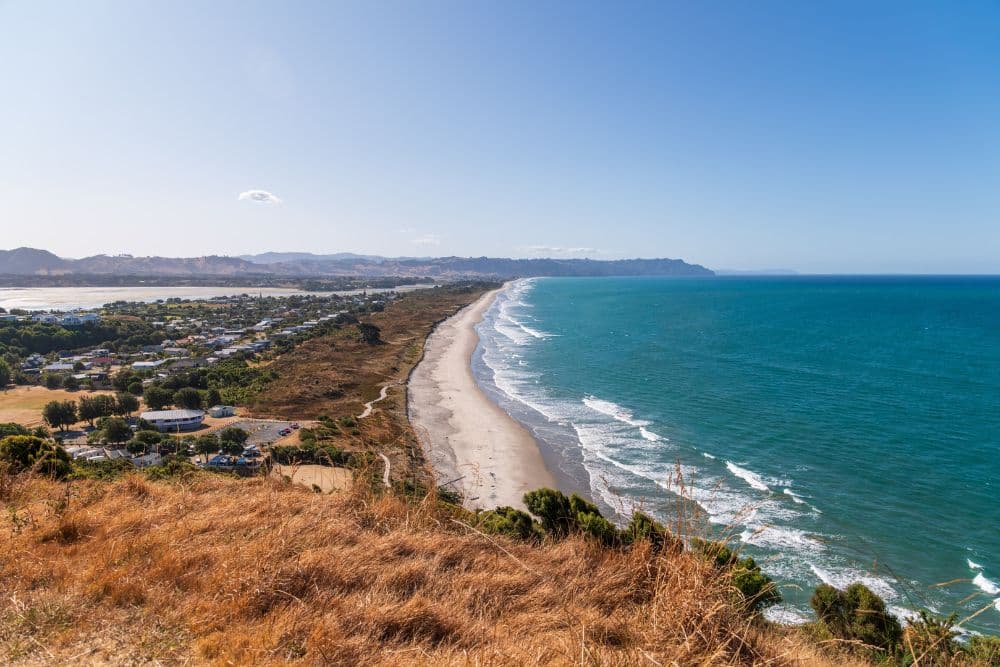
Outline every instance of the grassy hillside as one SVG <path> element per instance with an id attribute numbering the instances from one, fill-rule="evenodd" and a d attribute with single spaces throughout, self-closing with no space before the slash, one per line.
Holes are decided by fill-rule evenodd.
<path id="1" fill-rule="evenodd" d="M 5 555 L 0 560 L 0 652 L 3 661 L 30 664 L 74 663 L 317 664 L 808 664 L 830 664 L 796 638 L 755 626 L 732 606 L 729 584 L 706 560 L 687 553 L 655 555 L 645 546 L 627 551 L 607 550 L 578 537 L 534 546 L 482 534 L 468 526 L 462 512 L 428 499 L 409 501 L 395 494 L 378 495 L 362 483 L 346 494 L 320 495 L 292 485 L 262 479 L 242 480 L 198 472 L 175 480 L 151 481 L 137 474 L 115 481 L 56 482 L 36 477 L 3 478 L 3 502 L 10 508 L 1 521 Z"/>

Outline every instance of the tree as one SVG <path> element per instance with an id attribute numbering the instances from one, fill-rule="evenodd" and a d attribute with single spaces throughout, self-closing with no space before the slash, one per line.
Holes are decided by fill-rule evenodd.
<path id="1" fill-rule="evenodd" d="M 127 392 L 119 393 L 115 396 L 115 406 L 114 413 L 120 416 L 129 416 L 139 408 L 139 399 L 135 396 Z"/>
<path id="2" fill-rule="evenodd" d="M 206 434 L 197 438 L 194 445 L 195 452 L 200 455 L 202 455 L 207 461 L 208 455 L 213 454 L 219 451 L 219 442 L 217 437 L 213 434 Z"/>
<path id="3" fill-rule="evenodd" d="M 106 415 L 101 414 L 98 400 L 99 396 L 81 396 L 78 402 L 78 416 L 80 421 L 86 421 L 93 427 L 95 419 Z"/>
<path id="4" fill-rule="evenodd" d="M 127 387 L 126 391 L 131 394 L 135 396 L 139 396 L 143 394 L 143 387 L 142 382 L 136 381 L 130 383 Z"/>
<path id="5" fill-rule="evenodd" d="M 126 449 L 131 455 L 136 456 L 144 454 L 147 450 L 147 443 L 134 439 L 127 442 L 126 445 Z"/>
<path id="6" fill-rule="evenodd" d="M 121 419 L 117 418 L 110 418 L 105 421 L 103 427 L 104 438 L 111 443 L 122 443 L 127 441 L 132 437 L 133 433 L 128 423 Z"/>
<path id="7" fill-rule="evenodd" d="M 243 445 L 237 442 L 231 441 L 221 441 L 221 445 L 223 453 L 233 456 L 239 456 L 243 451 Z"/>
<path id="8" fill-rule="evenodd" d="M 75 391 L 79 389 L 79 382 L 77 378 L 72 375 L 68 375 L 63 378 L 62 383 L 63 388 L 69 391 Z"/>
<path id="9" fill-rule="evenodd" d="M 222 404 L 222 400 L 221 395 L 218 389 L 212 388 L 207 391 L 205 400 L 205 404 L 210 407 Z"/>
<path id="10" fill-rule="evenodd" d="M 380 337 L 381 330 L 378 326 L 368 323 L 358 323 L 357 326 L 361 335 L 362 341 L 370 345 L 375 345 L 380 344 L 383 342 Z"/>
<path id="11" fill-rule="evenodd" d="M 154 385 L 144 389 L 144 399 L 150 410 L 161 410 L 173 403 L 173 392 L 158 386 Z"/>
<path id="12" fill-rule="evenodd" d="M 44 386 L 48 389 L 53 390 L 58 389 L 61 385 L 61 379 L 59 375 L 52 373 L 47 373 L 43 376 L 43 380 Z"/>
<path id="13" fill-rule="evenodd" d="M 13 378 L 13 374 L 9 365 L 4 359 L 0 359 L 0 390 L 6 391 L 7 386 L 9 385 Z"/>
<path id="14" fill-rule="evenodd" d="M 57 428 L 61 431 L 65 431 L 67 427 L 73 424 L 78 420 L 77 416 L 76 403 L 68 400 L 66 401 L 51 401 L 44 406 L 42 413 L 43 419 L 51 426 Z"/>
<path id="15" fill-rule="evenodd" d="M 117 402 L 114 396 L 107 394 L 98 394 L 94 399 L 98 417 L 108 417 L 112 416 L 117 408 Z"/>
<path id="16" fill-rule="evenodd" d="M 150 446 L 158 444 L 162 441 L 164 436 L 159 431 L 142 429 L 135 432 L 133 440 L 138 441 Z"/>
<path id="17" fill-rule="evenodd" d="M 73 365 L 73 370 L 78 373 L 84 370 L 85 370 L 85 366 L 83 362 L 81 361 L 76 361 Z"/>
<path id="18" fill-rule="evenodd" d="M 202 406 L 202 396 L 196 389 L 189 387 L 185 387 L 176 391 L 173 396 L 173 401 L 175 405 L 185 409 L 200 409 Z"/>
<path id="19" fill-rule="evenodd" d="M 72 469 L 68 453 L 60 446 L 38 437 L 23 435 L 14 435 L 0 439 L 0 460 L 11 466 L 14 472 L 29 470 L 60 478 L 65 477 Z"/>
<path id="20" fill-rule="evenodd" d="M 230 426 L 223 429 L 219 432 L 219 439 L 224 443 L 232 442 L 242 447 L 248 439 L 249 435 L 245 430 L 237 427 Z"/>
<path id="21" fill-rule="evenodd" d="M 177 446 L 177 454 L 179 455 L 188 456 L 194 453 L 194 449 L 196 440 L 194 436 L 187 435 L 179 439 Z"/>

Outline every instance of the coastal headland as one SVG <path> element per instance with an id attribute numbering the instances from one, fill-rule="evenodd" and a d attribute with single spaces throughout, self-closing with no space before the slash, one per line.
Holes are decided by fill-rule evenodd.
<path id="1" fill-rule="evenodd" d="M 478 386 L 471 370 L 471 360 L 479 339 L 475 328 L 496 297 L 498 289 L 487 293 L 452 317 L 440 323 L 426 341 L 423 360 L 418 364 L 409 381 L 409 416 L 438 482 L 461 491 L 469 508 L 490 508 L 500 506 L 523 507 L 522 496 L 525 492 L 545 486 L 556 486 L 553 478 L 545 466 L 537 444 L 529 432 L 486 396 Z"/>

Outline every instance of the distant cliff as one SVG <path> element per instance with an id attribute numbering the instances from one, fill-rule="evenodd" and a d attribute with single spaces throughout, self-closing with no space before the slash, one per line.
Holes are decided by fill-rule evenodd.
<path id="1" fill-rule="evenodd" d="M 452 257 L 428 258 L 391 258 L 345 254 L 333 255 L 312 255 L 308 253 L 267 253 L 263 255 L 240 257 L 213 256 L 188 258 L 144 257 L 99 255 L 78 259 L 63 259 L 45 250 L 19 248 L 0 252 L 0 275 L 37 276 L 88 275 L 183 276 L 238 276 L 263 275 L 296 277 L 311 276 L 373 276 L 430 277 L 442 279 L 477 277 L 504 278 L 538 276 L 712 276 L 713 272 L 700 265 L 687 263 L 679 259 L 627 259 L 623 260 L 474 258 Z"/>

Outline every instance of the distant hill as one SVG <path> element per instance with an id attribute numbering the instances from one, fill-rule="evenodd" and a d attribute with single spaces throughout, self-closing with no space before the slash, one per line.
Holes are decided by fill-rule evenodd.
<path id="1" fill-rule="evenodd" d="M 363 255 L 352 253 L 317 254 L 306 252 L 268 252 L 254 255 L 242 255 L 238 258 L 257 264 L 268 264 L 292 262 L 330 261 L 349 260 L 361 260 L 382 261 L 386 258 L 370 255 Z"/>
<path id="2" fill-rule="evenodd" d="M 706 276 L 715 275 L 708 268 L 676 259 L 627 259 L 623 260 L 474 258 L 452 257 L 430 258 L 390 258 L 342 253 L 330 255 L 317 255 L 310 253 L 267 253 L 242 257 L 213 256 L 186 258 L 146 257 L 97 255 L 80 259 L 65 259 L 43 250 L 20 248 L 0 253 L 0 275 L 124 275 L 147 276 L 233 276 L 264 275 L 293 277 L 350 276 L 432 277 L 443 280 L 473 277 L 505 278 L 537 276 Z"/>
<path id="3" fill-rule="evenodd" d="M 70 264 L 67 260 L 62 259 L 50 252 L 31 248 L 22 247 L 11 250 L 0 250 L 0 273 L 20 275 L 34 274 L 38 275 L 66 273 L 71 271 Z"/>

